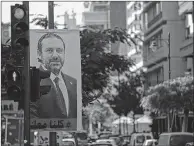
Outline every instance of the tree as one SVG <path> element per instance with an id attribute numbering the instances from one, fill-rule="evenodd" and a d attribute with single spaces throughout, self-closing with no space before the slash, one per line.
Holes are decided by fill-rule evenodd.
<path id="1" fill-rule="evenodd" d="M 36 23 L 34 24 L 42 27 L 45 29 L 49 28 L 48 27 L 48 23 L 49 23 L 47 16 L 40 14 L 35 15 L 35 14 L 30 15 L 32 16 L 36 16 L 29 22 L 32 23 Z M 54 26 L 55 29 L 57 29 L 57 23 L 55 23 Z"/>
<path id="2" fill-rule="evenodd" d="M 180 77 L 173 79 L 165 81 L 164 82 L 152 87 L 150 87 L 146 94 L 146 96 L 142 98 L 141 103 L 142 107 L 149 110 L 150 110 L 154 112 L 166 113 L 167 115 L 170 111 L 173 112 L 184 112 L 184 121 L 182 127 L 182 131 L 186 131 L 187 127 L 187 122 L 188 118 L 189 110 L 193 110 L 194 105 L 193 102 L 194 102 L 193 97 L 193 87 L 194 83 L 193 78 L 192 76 L 186 76 L 184 77 Z M 170 120 L 169 123 L 170 125 Z"/>
<path id="3" fill-rule="evenodd" d="M 83 109 L 85 117 L 84 121 L 86 121 L 83 123 L 89 123 L 89 121 L 93 123 L 94 124 L 99 122 L 100 124 L 101 122 L 101 126 L 106 127 L 110 127 L 112 123 L 113 120 L 115 119 L 116 115 L 111 108 L 109 104 L 107 104 L 106 100 L 102 97 L 101 99 L 94 101 L 93 102 L 93 103 L 84 108 Z"/>
<path id="4" fill-rule="evenodd" d="M 117 41 L 123 42 L 127 41 L 129 37 L 126 32 L 126 31 L 118 28 L 112 29 L 114 30 L 109 29 L 101 31 L 94 31 L 87 29 L 80 31 L 81 54 L 82 76 L 82 85 L 83 105 L 85 106 L 89 103 L 98 98 L 103 94 L 110 80 L 110 74 L 114 71 L 120 70 L 118 71 L 123 72 L 130 70 L 128 69 L 133 65 L 133 61 L 130 59 L 123 56 L 115 55 L 112 54 L 108 52 L 109 47 L 107 46 L 111 43 L 113 43 Z"/>
<path id="5" fill-rule="evenodd" d="M 118 93 L 117 94 L 112 96 L 107 99 L 109 104 L 110 104 L 115 113 L 117 113 L 120 117 L 123 113 L 123 115 L 127 116 L 130 111 L 133 111 L 135 115 L 136 114 L 142 114 L 143 112 L 142 108 L 138 105 L 140 105 L 140 100 L 142 96 L 142 87 L 141 74 L 131 73 L 127 74 L 124 75 L 126 75 L 126 79 L 122 79 L 119 84 L 116 85 L 115 83 L 114 87 L 117 89 Z"/>

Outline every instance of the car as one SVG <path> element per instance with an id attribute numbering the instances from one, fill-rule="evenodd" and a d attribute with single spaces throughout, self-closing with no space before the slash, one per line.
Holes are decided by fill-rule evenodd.
<path id="1" fill-rule="evenodd" d="M 193 141 L 194 137 L 193 138 L 193 133 L 185 132 L 171 132 L 169 133 L 164 133 L 160 134 L 158 142 L 158 146 L 165 146 L 163 145 L 168 146 L 185 146 L 185 144 Z"/>
<path id="2" fill-rule="evenodd" d="M 133 133 L 131 136 L 130 146 L 142 146 L 145 141 L 146 140 L 153 139 L 153 137 L 152 133 L 140 132 L 142 133 Z"/>
<path id="3" fill-rule="evenodd" d="M 115 146 L 110 143 L 104 142 L 103 142 L 101 143 L 94 143 L 89 146 Z"/>
<path id="4" fill-rule="evenodd" d="M 186 143 L 185 146 L 194 146 L 194 142 L 188 142 L 190 143 Z"/>
<path id="5" fill-rule="evenodd" d="M 98 134 L 98 138 L 100 139 L 104 139 L 107 138 L 107 140 L 112 133 L 109 131 L 103 131 L 105 132 L 100 132 L 102 133 Z"/>
<path id="6" fill-rule="evenodd" d="M 116 142 L 114 141 L 116 140 L 110 139 L 99 139 L 97 140 L 96 140 L 95 144 L 97 144 L 99 146 L 100 144 L 107 144 L 113 146 L 117 146 Z M 103 146 L 104 146 L 105 145 L 103 145 Z"/>
<path id="7" fill-rule="evenodd" d="M 74 138 L 63 138 L 62 141 L 62 146 L 76 146 L 76 143 Z"/>
<path id="8" fill-rule="evenodd" d="M 74 132 L 70 132 L 76 137 L 78 144 L 78 146 L 88 146 L 88 135 L 86 131 L 72 131 Z"/>
<path id="9" fill-rule="evenodd" d="M 120 136 L 117 134 L 113 135 L 110 135 L 108 139 L 113 139 L 116 143 L 118 146 L 121 140 Z"/>
<path id="10" fill-rule="evenodd" d="M 145 140 L 145 141 L 142 146 L 156 146 L 158 144 L 156 139 L 148 139 L 150 140 Z"/>

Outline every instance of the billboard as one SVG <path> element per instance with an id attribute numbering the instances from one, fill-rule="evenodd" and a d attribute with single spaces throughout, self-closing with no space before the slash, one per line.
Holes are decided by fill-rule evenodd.
<path id="1" fill-rule="evenodd" d="M 31 129 L 60 128 L 67 130 L 81 130 L 82 126 L 82 106 L 81 83 L 81 66 L 80 43 L 79 30 L 31 30 L 30 35 L 30 66 L 34 66 L 42 70 L 47 70 L 51 72 L 50 77 L 45 79 L 41 80 L 40 85 L 50 85 L 51 89 L 49 93 L 41 96 L 39 100 L 31 106 L 31 111 L 36 110 L 37 115 L 34 117 L 31 116 Z"/>

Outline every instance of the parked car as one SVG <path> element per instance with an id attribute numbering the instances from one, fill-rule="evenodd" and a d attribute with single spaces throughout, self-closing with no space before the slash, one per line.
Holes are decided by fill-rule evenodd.
<path id="1" fill-rule="evenodd" d="M 115 141 L 118 146 L 121 140 L 120 136 L 117 134 L 113 134 L 111 135 L 110 135 L 108 139 L 113 139 Z"/>
<path id="2" fill-rule="evenodd" d="M 76 143 L 74 138 L 63 138 L 62 141 L 62 146 L 76 146 Z"/>
<path id="3" fill-rule="evenodd" d="M 102 133 L 98 134 L 98 139 L 108 139 L 111 134 L 112 136 L 112 133 L 108 131 L 104 132 L 100 132 Z"/>
<path id="4" fill-rule="evenodd" d="M 88 146 L 88 136 L 87 132 L 83 131 L 73 131 L 75 132 L 70 132 L 76 137 L 78 145 L 79 146 Z"/>
<path id="5" fill-rule="evenodd" d="M 185 146 L 194 146 L 194 142 L 188 142 L 190 143 L 186 143 Z"/>
<path id="6" fill-rule="evenodd" d="M 106 145 L 117 146 L 116 142 L 114 141 L 116 140 L 110 139 L 100 139 L 96 140 L 96 143 L 95 144 L 99 145 L 97 146 L 101 145 L 105 146 Z"/>
<path id="7" fill-rule="evenodd" d="M 150 140 L 145 140 L 145 143 L 144 141 L 143 146 L 156 146 L 158 143 L 156 139 L 148 139 Z"/>
<path id="8" fill-rule="evenodd" d="M 142 132 L 144 133 L 133 133 L 131 136 L 130 146 L 142 146 L 145 141 L 146 140 L 153 139 L 153 137 L 152 133 L 146 133 Z"/>
<path id="9" fill-rule="evenodd" d="M 184 132 L 173 132 L 169 133 L 164 133 L 160 134 L 158 142 L 158 146 L 185 146 L 186 144 L 187 143 L 192 142 L 194 138 L 192 133 Z"/>

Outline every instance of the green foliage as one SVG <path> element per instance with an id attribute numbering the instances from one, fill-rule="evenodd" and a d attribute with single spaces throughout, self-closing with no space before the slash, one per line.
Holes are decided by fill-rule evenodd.
<path id="1" fill-rule="evenodd" d="M 146 94 L 146 96 L 142 98 L 141 103 L 141 104 L 143 107 L 143 108 L 151 110 L 155 112 L 157 111 L 165 113 L 169 112 L 171 110 L 183 111 L 186 108 L 192 110 L 193 106 L 193 94 L 194 86 L 193 77 L 191 76 L 186 76 L 184 77 L 180 77 L 173 79 L 169 81 L 165 81 L 162 83 L 152 87 L 150 87 Z"/>
<path id="2" fill-rule="evenodd" d="M 110 107 L 105 100 L 103 100 L 97 101 L 97 100 L 93 102 L 94 103 L 89 105 L 85 108 L 84 113 L 88 118 L 89 119 L 90 117 L 93 123 L 99 122 L 103 124 L 109 120 L 107 119 L 112 119 L 115 115 Z"/>
<path id="3" fill-rule="evenodd" d="M 112 95 L 112 98 L 107 98 L 108 102 L 111 106 L 115 113 L 116 113 L 121 116 L 123 113 L 126 117 L 130 111 L 132 111 L 136 114 L 141 114 L 143 113 L 143 109 L 138 105 L 140 105 L 140 101 L 142 94 L 141 90 L 142 88 L 141 74 L 126 74 L 126 79 L 124 79 L 120 80 L 120 84 L 116 85 L 115 83 L 114 87 L 117 89 L 118 93 L 116 95 Z"/>
<path id="4" fill-rule="evenodd" d="M 102 31 L 94 31 L 87 29 L 80 31 L 81 54 L 82 74 L 82 85 L 83 105 L 85 106 L 92 101 L 100 97 L 104 91 L 104 90 L 109 82 L 110 78 L 110 73 L 113 71 L 117 71 L 122 72 L 129 71 L 129 68 L 133 65 L 133 61 L 130 59 L 123 57 L 125 56 L 114 55 L 108 52 L 109 48 L 110 49 L 108 45 L 112 42 L 120 41 L 123 42 L 127 42 L 127 37 L 126 32 L 120 29 L 116 28 L 114 30 L 110 30 L 110 29 Z"/>

